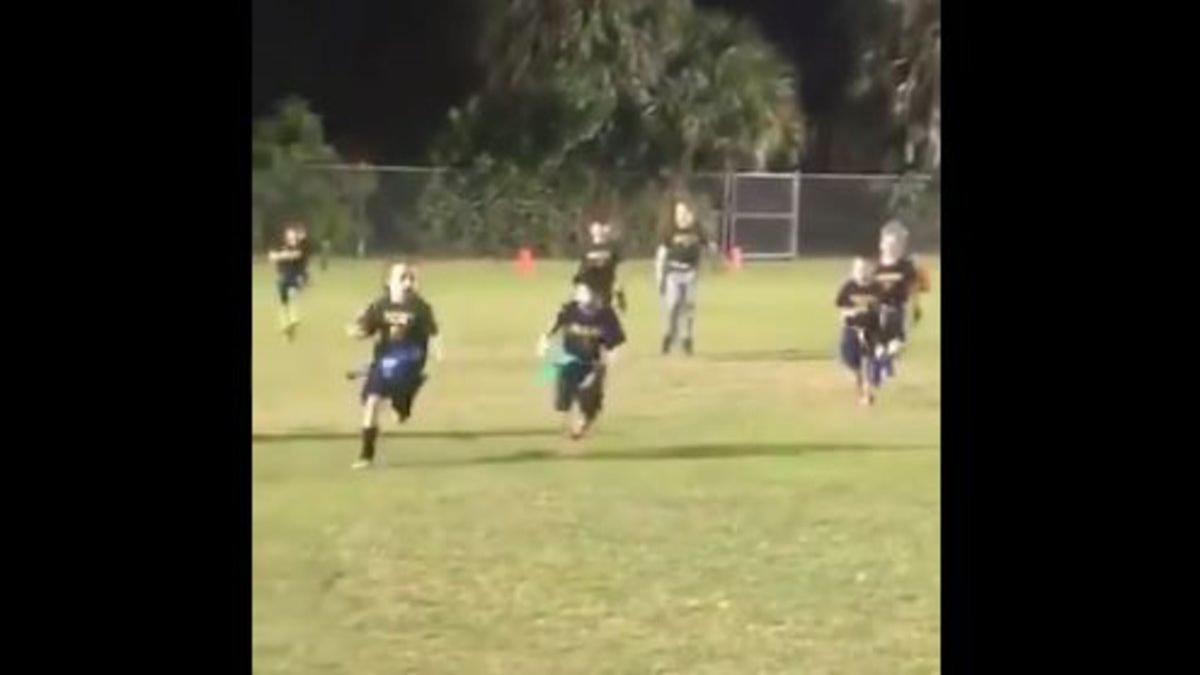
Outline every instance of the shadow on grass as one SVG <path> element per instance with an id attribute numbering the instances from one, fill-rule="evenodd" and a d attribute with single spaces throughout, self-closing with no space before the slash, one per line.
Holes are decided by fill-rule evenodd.
<path id="1" fill-rule="evenodd" d="M 826 350 L 820 351 L 788 349 L 784 350 L 771 350 L 724 352 L 702 355 L 702 359 L 718 362 L 758 362 L 781 361 L 827 361 L 834 358 L 833 352 Z"/>
<path id="2" fill-rule="evenodd" d="M 484 439 L 503 438 L 551 437 L 562 435 L 558 428 L 518 428 L 514 429 L 493 429 L 450 431 L 381 431 L 380 438 L 423 439 L 471 441 Z M 252 443 L 277 443 L 317 441 L 358 440 L 361 436 L 359 431 L 347 432 L 307 431 L 299 431 L 270 434 L 252 434 Z"/>
<path id="3" fill-rule="evenodd" d="M 633 461 L 687 459 L 717 459 L 759 457 L 785 457 L 820 452 L 867 452 L 871 451 L 900 452 L 938 449 L 936 444 L 870 444 L 848 443 L 796 443 L 762 444 L 729 443 L 725 444 L 706 444 L 589 451 L 585 445 L 575 446 L 568 452 L 545 449 L 526 450 L 504 455 L 446 460 L 393 461 L 385 463 L 389 468 L 481 465 L 563 461 Z"/>

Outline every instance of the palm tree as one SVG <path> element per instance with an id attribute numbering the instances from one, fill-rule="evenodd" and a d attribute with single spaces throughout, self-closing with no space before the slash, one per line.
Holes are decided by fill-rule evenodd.
<path id="1" fill-rule="evenodd" d="M 904 128 L 906 164 L 936 172 L 940 166 L 940 0 L 901 0 L 900 24 L 892 26 L 894 50 L 892 56 L 895 78 L 892 91 L 894 120 Z"/>

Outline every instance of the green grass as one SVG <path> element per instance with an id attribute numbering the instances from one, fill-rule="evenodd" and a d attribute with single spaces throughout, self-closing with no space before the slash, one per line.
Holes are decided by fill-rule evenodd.
<path id="1" fill-rule="evenodd" d="M 380 468 L 363 474 L 348 470 L 358 448 L 357 386 L 341 375 L 364 360 L 369 345 L 344 338 L 343 327 L 380 287 L 380 264 L 335 261 L 303 297 L 304 324 L 294 345 L 279 336 L 271 268 L 256 265 L 253 290 L 253 656 L 255 673 L 732 673 L 927 673 L 939 670 L 939 306 L 935 289 L 899 373 L 872 410 L 856 406 L 851 376 L 833 361 L 838 326 L 832 298 L 849 265 L 845 259 L 753 264 L 738 273 L 706 274 L 701 282 L 695 358 L 657 356 L 660 320 L 647 262 L 621 268 L 632 306 L 625 322 L 631 342 L 610 375 L 606 410 L 590 438 L 576 445 L 562 437 L 533 353 L 537 336 L 567 293 L 568 264 L 541 263 L 534 278 L 518 278 L 509 262 L 447 262 L 427 265 L 421 282 L 443 328 L 447 360 L 433 366 L 413 420 L 402 429 L 385 415 Z"/>

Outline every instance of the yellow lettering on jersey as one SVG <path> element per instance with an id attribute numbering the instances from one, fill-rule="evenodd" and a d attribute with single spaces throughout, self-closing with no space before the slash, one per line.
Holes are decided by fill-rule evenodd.
<path id="1" fill-rule="evenodd" d="M 592 261 L 603 262 L 608 260 L 611 256 L 611 252 L 602 250 L 600 251 L 593 251 L 588 253 L 586 257 Z"/>
<path id="2" fill-rule="evenodd" d="M 567 332 L 573 335 L 588 338 L 597 338 L 602 334 L 598 327 L 585 325 L 576 323 L 568 324 Z"/>
<path id="3" fill-rule="evenodd" d="M 672 240 L 675 245 L 680 246 L 689 246 L 698 242 L 699 236 L 689 233 L 687 234 L 675 234 Z"/>
<path id="4" fill-rule="evenodd" d="M 384 311 L 384 321 L 390 326 L 395 326 L 402 325 L 407 326 L 412 320 L 414 315 L 410 312 L 398 311 Z"/>

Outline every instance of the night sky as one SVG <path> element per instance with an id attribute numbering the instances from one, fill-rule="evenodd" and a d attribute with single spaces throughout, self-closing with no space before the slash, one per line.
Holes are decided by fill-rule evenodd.
<path id="1" fill-rule="evenodd" d="M 347 159 L 384 163 L 424 164 L 428 142 L 441 125 L 449 108 L 465 100 L 475 90 L 483 75 L 476 59 L 478 27 L 470 10 L 471 0 L 252 0 L 252 112 L 256 116 L 270 112 L 273 104 L 288 94 L 297 94 L 309 100 L 324 119 L 330 140 Z M 696 0 L 697 6 L 722 8 L 736 15 L 753 17 L 771 40 L 801 69 L 804 106 L 809 115 L 819 116 L 836 107 L 852 63 L 852 48 L 839 11 L 846 0 Z"/>

